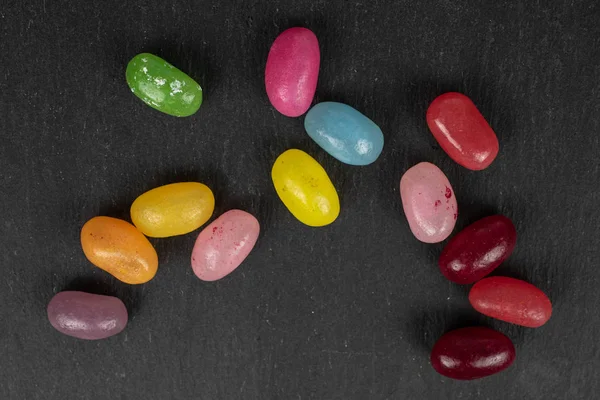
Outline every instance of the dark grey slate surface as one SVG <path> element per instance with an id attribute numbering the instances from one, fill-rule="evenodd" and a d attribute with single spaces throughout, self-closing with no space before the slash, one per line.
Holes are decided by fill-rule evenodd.
<path id="1" fill-rule="evenodd" d="M 596 1 L 288 1 L 0 1 L 0 269 L 0 399 L 593 399 L 600 388 L 600 310 L 599 271 L 600 201 L 600 7 Z M 128 207 L 137 195 L 155 186 L 182 180 L 198 180 L 212 186 L 217 199 L 215 216 L 236 206 L 256 214 L 264 228 L 256 248 L 241 268 L 219 283 L 197 281 L 188 263 L 195 234 L 155 241 L 161 264 L 156 279 L 142 286 L 127 286 L 88 264 L 79 246 L 79 230 L 86 220 L 98 214 L 128 218 Z M 440 166 L 455 187 L 460 209 L 457 230 L 483 216 L 501 212 L 514 220 L 519 236 L 516 251 L 496 273 L 527 279 L 548 293 L 554 304 L 554 316 L 547 325 L 534 331 L 481 317 L 468 306 L 467 288 L 447 282 L 435 265 L 442 245 L 425 245 L 413 239 L 403 214 L 397 185 L 404 170 L 425 159 Z M 303 119 L 284 118 L 272 109 L 264 92 L 263 73 L 269 46 L 280 31 L 299 24 L 315 31 L 321 43 L 322 63 L 316 101 L 345 101 L 381 125 L 387 143 L 378 162 L 364 169 L 342 165 L 312 143 L 303 130 Z M 496 131 L 502 148 L 497 160 L 484 172 L 471 172 L 451 162 L 425 127 L 425 109 L 434 96 L 451 89 L 469 94 Z M 343 211 L 334 225 L 313 230 L 298 223 L 278 200 L 270 180 L 270 168 L 277 155 L 291 147 L 303 148 L 322 162 L 339 191 Z M 429 349 L 444 331 L 469 324 L 489 325 L 509 335 L 517 346 L 517 362 L 502 374 L 475 382 L 454 382 L 438 375 L 429 367 Z M 199 81 L 205 89 L 205 103 L 194 117 L 177 119 L 147 108 L 129 92 L 123 76 L 128 59 L 143 50 L 162 56 Z M 101 342 L 78 341 L 55 332 L 46 319 L 45 308 L 52 295 L 67 288 L 120 296 L 129 308 L 131 321 L 123 334 Z"/>

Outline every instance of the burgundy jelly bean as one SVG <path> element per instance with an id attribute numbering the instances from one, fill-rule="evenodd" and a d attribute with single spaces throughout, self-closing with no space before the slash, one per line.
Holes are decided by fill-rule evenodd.
<path id="1" fill-rule="evenodd" d="M 506 277 L 488 277 L 476 283 L 471 289 L 469 296 L 470 303 L 478 312 L 496 319 L 523 326 L 535 328 L 543 325 L 550 319 L 552 312 L 552 305 L 547 296 L 539 289 L 533 285 L 522 280 Z"/>
<path id="2" fill-rule="evenodd" d="M 516 230 L 510 219 L 500 215 L 494 215 L 479 220 L 465 228 L 449 241 L 442 252 L 439 261 L 439 266 L 442 273 L 448 280 L 461 284 L 471 284 L 481 279 L 490 273 L 502 263 L 512 252 L 516 243 Z"/>
<path id="3" fill-rule="evenodd" d="M 451 331 L 445 334 L 437 341 L 432 350 L 430 360 L 433 367 L 440 374 L 453 379 L 464 380 L 469 380 L 481 378 L 497 373 L 509 367 L 513 362 L 516 355 L 514 345 L 508 337 L 501 333 L 487 327 L 468 327 Z"/>

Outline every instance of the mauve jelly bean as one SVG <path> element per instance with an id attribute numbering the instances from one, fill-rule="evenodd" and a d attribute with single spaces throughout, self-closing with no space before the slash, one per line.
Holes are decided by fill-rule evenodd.
<path id="1" fill-rule="evenodd" d="M 48 304 L 47 311 L 49 321 L 55 329 L 64 334 L 82 339 L 92 340 L 103 339 L 118 334 L 125 328 L 128 318 L 127 309 L 121 300 L 115 297 L 93 294 L 77 291 L 64 291 L 55 295 Z"/>
<path id="2" fill-rule="evenodd" d="M 485 377 L 499 372 L 509 367 L 513 362 L 516 355 L 514 345 L 508 337 L 501 333 L 487 327 L 468 327 L 451 331 L 445 334 L 437 341 L 432 350 L 430 360 L 433 367 L 440 374 L 453 379 L 462 380 L 471 380 Z"/>
<path id="3" fill-rule="evenodd" d="M 318 40 L 314 33 L 308 29 L 300 27 L 294 27 L 286 30 L 279 35 L 274 42 L 269 52 L 265 70 L 265 86 L 268 97 L 273 106 L 282 114 L 289 117 L 296 117 L 305 113 L 309 108 L 314 96 L 317 84 L 320 62 L 320 53 Z"/>
<path id="4" fill-rule="evenodd" d="M 450 240 L 443 250 L 439 259 L 439 266 L 442 273 L 447 279 L 460 284 L 469 284 L 477 281 L 486 276 L 502 263 L 512 252 L 516 243 L 516 230 L 510 219 L 500 215 L 494 215 L 479 220 L 465 228 Z"/>
<path id="5" fill-rule="evenodd" d="M 496 276 L 483 279 L 475 284 L 471 289 L 469 295 L 469 300 L 472 306 L 479 312 L 490 317 L 518 325 L 534 328 L 542 326 L 550 319 L 552 312 L 552 305 L 546 294 L 530 283 L 517 279 L 506 277 Z"/>

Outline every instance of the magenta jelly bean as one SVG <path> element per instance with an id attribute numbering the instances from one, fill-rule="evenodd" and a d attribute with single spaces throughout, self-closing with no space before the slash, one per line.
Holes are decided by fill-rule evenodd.
<path id="1" fill-rule="evenodd" d="M 281 33 L 272 44 L 268 57 L 265 70 L 265 86 L 268 97 L 272 105 L 282 114 L 289 117 L 296 117 L 305 113 L 311 105 L 315 92 L 318 78 L 320 59 L 319 43 L 314 33 L 308 29 L 300 27 L 288 29 Z"/>

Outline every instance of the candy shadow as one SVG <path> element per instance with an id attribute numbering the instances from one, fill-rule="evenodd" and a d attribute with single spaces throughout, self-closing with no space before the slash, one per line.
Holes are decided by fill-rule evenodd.
<path id="1" fill-rule="evenodd" d="M 429 131 L 426 122 L 426 113 L 429 106 L 434 99 L 440 95 L 447 92 L 459 92 L 464 93 L 466 89 L 466 85 L 462 82 L 458 80 L 444 81 L 439 81 L 431 78 L 419 77 L 413 77 L 399 89 L 399 95 L 402 100 L 400 103 L 403 111 L 413 120 L 414 125 L 431 139 L 429 142 L 434 149 L 440 149 L 432 134 Z"/>
<path id="2" fill-rule="evenodd" d="M 223 175 L 218 169 L 212 168 L 207 168 L 203 170 L 199 170 L 195 167 L 181 167 L 165 173 L 150 173 L 139 177 L 135 184 L 128 182 L 116 182 L 113 192 L 121 194 L 118 198 L 108 199 L 102 199 L 91 202 L 87 196 L 73 201 L 64 208 L 68 210 L 82 210 L 79 214 L 83 218 L 80 222 L 79 231 L 84 223 L 96 216 L 104 216 L 116 218 L 131 222 L 130 213 L 130 209 L 131 205 L 136 198 L 147 191 L 160 186 L 172 183 L 183 182 L 201 182 L 207 184 L 214 192 L 214 188 L 219 181 L 223 179 Z M 140 186 L 139 182 L 145 182 Z"/>
<path id="3" fill-rule="evenodd" d="M 124 220 L 131 223 L 130 212 L 130 208 L 134 198 L 129 197 L 125 198 L 121 198 L 117 201 L 111 201 L 101 202 L 98 208 L 98 212 L 97 216 L 105 216 Z M 95 216 L 90 216 L 90 219 L 94 217 Z"/>
<path id="4" fill-rule="evenodd" d="M 428 311 L 420 311 L 411 313 L 406 324 L 407 339 L 409 343 L 419 349 L 424 353 L 429 353 L 438 339 L 444 334 L 452 330 L 473 326 L 486 326 L 486 321 L 485 317 L 474 310 L 454 310 L 444 309 L 446 310 Z"/>
<path id="5" fill-rule="evenodd" d="M 477 203 L 465 205 L 461 208 L 459 207 L 459 213 L 453 233 L 450 238 L 456 235 L 466 227 L 483 218 L 499 214 L 498 207 L 487 204 L 482 204 Z M 459 204 L 467 204 L 464 200 L 459 200 Z M 458 195 L 457 193 L 457 198 L 463 197 Z"/>
<path id="6" fill-rule="evenodd" d="M 60 291 L 80 291 L 95 294 L 116 297 L 123 301 L 128 311 L 130 319 L 138 313 L 142 306 L 144 295 L 142 285 L 127 285 L 113 278 L 108 283 L 108 279 L 103 281 L 93 277 L 82 276 L 72 280 Z"/>
<path id="7" fill-rule="evenodd" d="M 485 277 L 496 276 L 503 276 L 517 279 L 527 281 L 525 282 L 530 282 L 530 278 L 526 272 L 526 268 L 514 264 L 509 261 L 503 263 L 488 275 Z"/>

